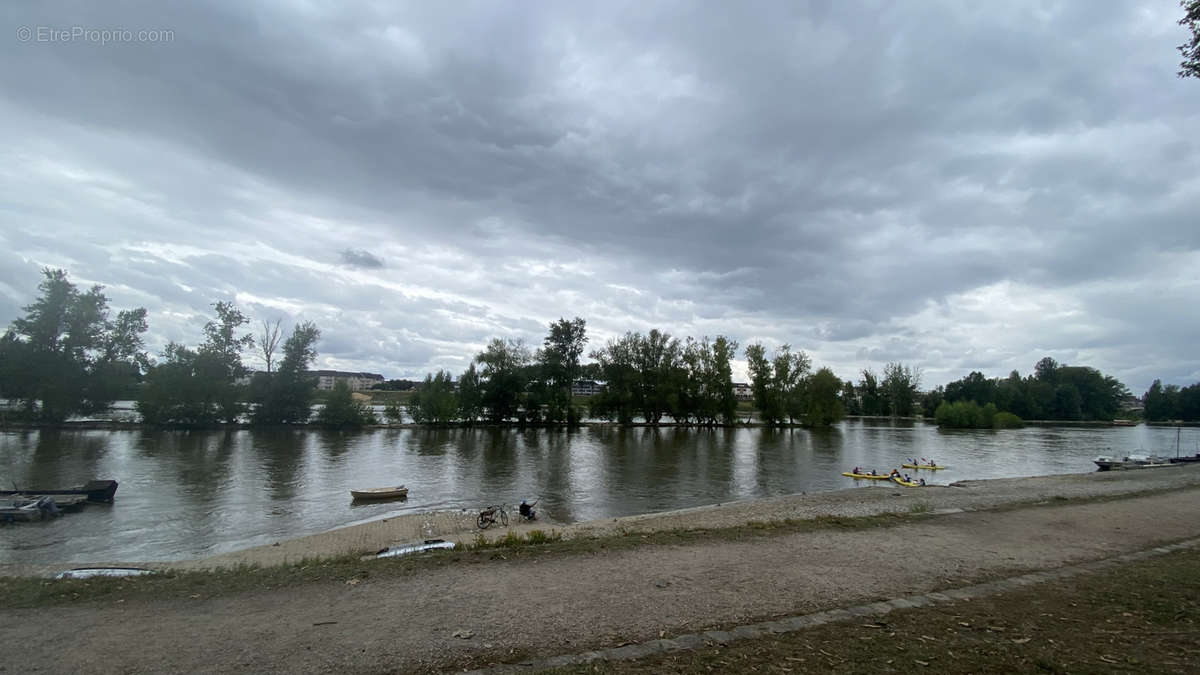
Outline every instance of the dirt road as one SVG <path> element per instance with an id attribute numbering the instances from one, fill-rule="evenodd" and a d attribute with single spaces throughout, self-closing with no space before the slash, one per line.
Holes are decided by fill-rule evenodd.
<path id="1" fill-rule="evenodd" d="M 31 610 L 0 610 L 0 665 L 20 664 L 23 672 L 362 672 L 429 671 L 460 664 L 467 658 L 503 660 L 512 648 L 544 656 L 700 630 L 709 627 L 948 588 L 983 578 L 1086 561 L 1200 535 L 1200 487 L 1112 501 L 936 515 L 897 527 L 851 531 L 818 531 L 759 538 L 752 542 L 716 541 L 680 546 L 650 546 L 607 554 L 559 556 L 520 565 L 501 560 L 485 565 L 450 565 L 399 578 L 366 580 L 356 585 L 333 583 L 192 601 L 152 601 Z"/>

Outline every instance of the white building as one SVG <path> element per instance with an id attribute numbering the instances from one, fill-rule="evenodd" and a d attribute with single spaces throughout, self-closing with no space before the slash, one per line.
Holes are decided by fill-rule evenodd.
<path id="1" fill-rule="evenodd" d="M 753 393 L 751 385 L 747 383 L 737 382 L 733 383 L 735 398 L 739 400 L 753 400 Z"/>
<path id="2" fill-rule="evenodd" d="M 591 380 L 576 380 L 572 383 L 571 390 L 572 396 L 591 396 L 600 393 L 605 386 L 601 383 Z"/>
<path id="3" fill-rule="evenodd" d="M 360 372 L 353 372 L 326 370 L 316 370 L 311 373 L 317 377 L 317 390 L 331 390 L 338 381 L 343 381 L 351 391 L 356 391 L 369 389 L 374 385 L 384 382 L 384 377 L 379 374 Z"/>

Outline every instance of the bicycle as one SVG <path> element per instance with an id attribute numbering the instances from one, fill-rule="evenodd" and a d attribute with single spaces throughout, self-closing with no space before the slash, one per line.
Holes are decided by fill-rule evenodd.
<path id="1" fill-rule="evenodd" d="M 509 523 L 508 514 L 502 505 L 492 505 L 481 511 L 477 519 L 477 524 L 480 529 L 485 529 L 498 522 L 503 526 L 507 527 Z"/>

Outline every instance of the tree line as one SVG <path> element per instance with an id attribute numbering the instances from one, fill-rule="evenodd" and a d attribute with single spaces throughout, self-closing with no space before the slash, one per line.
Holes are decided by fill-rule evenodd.
<path id="1" fill-rule="evenodd" d="M 1023 378 L 1016 369 L 1005 378 L 986 378 L 982 373 L 975 371 L 960 379 L 930 391 L 923 396 L 922 406 L 926 416 L 934 416 L 947 426 L 994 426 L 996 412 L 1011 415 L 999 418 L 1001 426 L 1011 426 L 1023 419 L 1058 420 L 1111 421 L 1121 409 L 1121 401 L 1129 395 L 1128 389 L 1116 379 L 1093 368 L 1060 364 L 1052 358 L 1046 356 L 1035 365 L 1033 373 Z M 974 404 L 979 411 L 972 410 L 968 404 Z"/>
<path id="2" fill-rule="evenodd" d="M 1200 420 L 1200 382 L 1182 388 L 1177 385 L 1163 385 L 1157 378 L 1142 398 L 1144 408 L 1143 415 L 1147 421 L 1168 421 L 1177 420 L 1194 422 Z"/>
<path id="3" fill-rule="evenodd" d="M 148 330 L 145 308 L 121 311 L 112 317 L 101 285 L 82 291 L 70 282 L 64 270 L 44 269 L 38 297 L 0 338 L 0 396 L 19 401 L 23 420 L 54 424 L 73 416 L 105 411 L 119 398 L 134 397 L 137 410 L 146 424 L 186 427 L 205 427 L 247 419 L 256 425 L 307 424 L 316 384 L 308 369 L 315 359 L 320 330 L 310 321 L 297 324 L 288 338 L 281 341 L 279 322 L 264 322 L 259 342 L 242 328 L 251 321 L 231 303 L 215 302 L 215 318 L 204 325 L 204 342 L 193 348 L 172 341 L 156 361 L 146 353 L 142 335 Z M 334 426 L 344 425 L 349 391 L 336 391 L 316 422 Z M 244 352 L 257 348 L 268 370 L 251 375 L 241 359 Z M 366 413 L 364 409 L 351 405 L 350 412 Z"/>
<path id="4" fill-rule="evenodd" d="M 217 302 L 198 346 L 169 343 L 157 360 L 146 355 L 142 336 L 148 327 L 143 307 L 111 314 L 101 285 L 80 291 L 62 270 L 44 269 L 38 297 L 0 338 L 0 396 L 19 401 L 24 419 L 51 423 L 104 410 L 119 398 L 135 398 L 137 410 L 147 424 L 201 427 L 244 420 L 261 425 L 308 424 L 316 383 L 310 372 L 321 331 L 311 322 L 299 322 L 284 340 L 279 322 L 264 322 L 257 338 L 245 328 L 251 321 L 231 303 Z M 387 420 L 432 424 L 466 423 L 575 424 L 587 415 L 624 424 L 631 422 L 730 425 L 740 419 L 731 370 L 740 345 L 725 336 L 678 339 L 663 331 L 628 332 L 587 353 L 591 363 L 582 363 L 588 341 L 584 318 L 553 321 L 540 347 L 533 351 L 520 340 L 494 338 L 457 378 L 442 369 L 421 381 L 391 380 L 380 388 L 413 392 L 407 403 L 388 406 Z M 1059 364 L 1048 356 L 1037 363 L 1031 375 L 989 379 L 979 372 L 920 394 L 921 370 L 889 362 L 880 376 L 866 368 L 857 383 L 841 380 L 828 368 L 815 369 L 808 355 L 785 344 L 771 353 L 755 342 L 744 349 L 754 407 L 765 425 L 831 425 L 847 415 L 935 417 L 943 426 L 1013 426 L 1023 419 L 1112 420 L 1129 392 L 1119 381 L 1092 368 Z M 1147 420 L 1200 419 L 1200 383 L 1182 388 L 1156 381 L 1143 398 Z M 315 421 L 332 427 L 358 426 L 376 421 L 368 408 L 355 401 L 343 385 L 331 393 Z M 583 378 L 604 384 L 586 403 L 572 395 L 572 384 Z M 252 374 L 241 359 L 253 351 L 267 368 Z"/>

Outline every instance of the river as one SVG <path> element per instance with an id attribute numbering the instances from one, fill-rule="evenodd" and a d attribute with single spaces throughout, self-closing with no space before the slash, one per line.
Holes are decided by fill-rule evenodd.
<path id="1" fill-rule="evenodd" d="M 380 429 L 354 433 L 244 430 L 211 432 L 117 431 L 0 431 L 0 482 L 28 487 L 68 487 L 97 477 L 121 482 L 114 505 L 94 505 L 52 521 L 0 526 L 0 562 L 171 561 L 227 552 L 395 514 L 459 508 L 474 510 L 490 503 L 540 499 L 538 509 L 555 522 L 570 522 L 674 509 L 735 500 L 853 487 L 855 482 L 839 474 L 857 465 L 884 472 L 909 457 L 933 458 L 948 470 L 921 473 L 933 482 L 1093 471 L 1095 455 L 1139 452 L 1175 454 L 1176 430 L 1168 427 L 1038 426 L 1002 431 L 943 431 L 922 422 L 855 419 L 824 430 L 633 428 L 592 427 L 575 430 L 459 429 Z M 401 484 L 410 487 L 407 501 L 352 504 L 348 489 Z M 1199 430 L 1186 429 L 1183 453 L 1193 452 Z"/>

